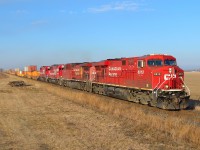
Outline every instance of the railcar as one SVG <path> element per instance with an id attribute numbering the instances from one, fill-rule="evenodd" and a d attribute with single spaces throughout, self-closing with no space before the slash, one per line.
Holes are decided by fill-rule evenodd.
<path id="1" fill-rule="evenodd" d="M 66 64 L 63 70 L 63 77 L 60 82 L 61 82 L 62 85 L 77 89 L 84 90 L 86 90 L 86 84 L 89 80 L 88 81 L 90 74 L 90 69 L 92 65 L 92 63 L 88 63 L 86 62 L 84 63 L 76 63 Z"/>
<path id="2" fill-rule="evenodd" d="M 48 82 L 56 84 L 60 84 L 61 86 L 61 82 L 60 82 L 62 77 L 64 66 L 63 64 L 55 64 L 57 65 L 53 65 L 51 66 L 49 71 L 49 75 L 47 79 Z"/>
<path id="3" fill-rule="evenodd" d="M 41 66 L 40 69 L 40 75 L 38 79 L 38 80 L 42 81 L 46 81 L 46 83 L 50 74 L 50 66 Z"/>
<path id="4" fill-rule="evenodd" d="M 176 58 L 170 55 L 160 54 L 152 54 L 139 57 L 134 57 L 114 59 L 109 59 L 98 62 L 72 64 L 68 64 L 64 65 L 61 70 L 62 74 L 58 74 L 58 76 L 52 76 L 51 81 L 55 80 L 61 85 L 69 87 L 86 91 L 118 98 L 130 101 L 147 105 L 153 106 L 164 109 L 173 110 L 185 109 L 188 107 L 190 92 L 188 88 L 184 82 L 184 71 L 177 65 Z"/>
<path id="5" fill-rule="evenodd" d="M 38 71 L 35 71 L 31 72 L 31 79 L 37 80 L 39 78 L 40 74 L 40 72 Z"/>

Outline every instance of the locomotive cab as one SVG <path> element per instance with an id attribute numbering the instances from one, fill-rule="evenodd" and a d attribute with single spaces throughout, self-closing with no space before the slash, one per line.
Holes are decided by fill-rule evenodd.
<path id="1" fill-rule="evenodd" d="M 50 73 L 50 66 L 44 66 L 40 67 L 40 77 L 37 79 L 43 81 L 47 81 L 48 78 Z"/>
<path id="2" fill-rule="evenodd" d="M 184 82 L 184 71 L 180 68 L 177 65 L 176 59 L 172 56 L 168 55 L 152 55 L 148 57 L 147 58 L 147 66 L 151 72 L 152 76 L 152 91 L 153 99 L 157 101 L 157 103 L 158 107 L 162 108 L 171 109 L 175 109 L 186 108 L 188 103 L 186 102 L 188 101 L 190 96 L 190 92 L 188 88 Z"/>

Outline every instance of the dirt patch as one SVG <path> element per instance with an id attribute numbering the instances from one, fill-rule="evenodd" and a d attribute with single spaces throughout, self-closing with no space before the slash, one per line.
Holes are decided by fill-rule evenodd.
<path id="1" fill-rule="evenodd" d="M 17 87 L 26 86 L 25 82 L 23 81 L 11 81 L 7 84 L 13 87 Z"/>

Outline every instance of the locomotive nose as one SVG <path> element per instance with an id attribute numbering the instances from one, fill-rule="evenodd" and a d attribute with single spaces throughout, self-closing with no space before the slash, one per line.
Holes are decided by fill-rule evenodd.
<path id="1" fill-rule="evenodd" d="M 182 79 L 183 77 L 183 71 L 181 70 L 177 67 L 166 67 L 163 71 L 163 77 L 165 84 L 164 82 L 164 87 L 162 87 L 166 90 L 175 89 L 181 89 L 183 88 L 182 83 L 181 77 Z"/>

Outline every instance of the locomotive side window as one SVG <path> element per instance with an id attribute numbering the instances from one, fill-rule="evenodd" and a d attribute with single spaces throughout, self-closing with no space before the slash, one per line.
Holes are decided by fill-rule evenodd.
<path id="1" fill-rule="evenodd" d="M 138 60 L 138 68 L 143 68 L 144 66 L 144 61 L 142 60 Z"/>
<path id="2" fill-rule="evenodd" d="M 85 71 L 89 71 L 89 67 L 83 67 Z"/>
<path id="3" fill-rule="evenodd" d="M 105 77 L 106 73 L 106 68 L 102 68 L 102 77 Z"/>
<path id="4" fill-rule="evenodd" d="M 66 66 L 61 66 L 60 70 L 64 70 L 64 67 Z"/>
<path id="5" fill-rule="evenodd" d="M 100 71 L 101 69 L 101 67 L 99 66 L 94 67 L 96 68 L 96 71 Z"/>
<path id="6" fill-rule="evenodd" d="M 168 66 L 176 66 L 177 65 L 176 60 L 168 60 L 168 59 L 164 61 L 164 64 Z"/>
<path id="7" fill-rule="evenodd" d="M 148 62 L 148 66 L 162 66 L 162 60 L 148 60 L 147 64 Z"/>

